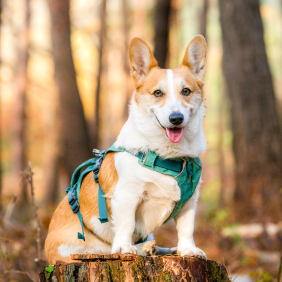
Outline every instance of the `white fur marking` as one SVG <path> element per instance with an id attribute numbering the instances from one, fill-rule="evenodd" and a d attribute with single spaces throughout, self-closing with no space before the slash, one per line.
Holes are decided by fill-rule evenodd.
<path id="1" fill-rule="evenodd" d="M 93 229 L 93 233 L 95 234 L 104 241 L 108 243 L 112 244 L 114 236 L 113 227 L 112 223 L 110 222 L 104 223 L 102 224 L 98 218 L 94 216 L 92 216 L 90 220 L 90 223 Z"/>
<path id="2" fill-rule="evenodd" d="M 172 99 L 175 98 L 174 92 L 173 77 L 173 71 L 170 69 L 168 69 L 167 72 L 167 77 L 169 88 L 169 94 L 171 95 L 169 95 Z"/>

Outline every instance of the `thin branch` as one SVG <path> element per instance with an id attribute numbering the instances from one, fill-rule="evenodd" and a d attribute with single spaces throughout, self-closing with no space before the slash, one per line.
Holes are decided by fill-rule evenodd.
<path id="1" fill-rule="evenodd" d="M 282 252 L 281 254 L 280 263 L 279 268 L 277 282 L 280 282 L 281 280 L 282 265 Z"/>
<path id="2" fill-rule="evenodd" d="M 244 268 L 242 268 L 235 278 L 231 281 L 234 282 L 241 273 Z"/>
<path id="3" fill-rule="evenodd" d="M 35 260 L 35 261 L 39 261 L 42 259 L 41 240 L 41 228 L 39 219 L 37 213 L 37 207 L 35 203 L 34 192 L 33 179 L 33 175 L 31 163 L 29 161 L 27 170 L 25 174 L 30 186 L 31 192 L 32 203 L 34 210 L 34 218 L 36 219 L 37 225 L 37 240 L 36 238 L 37 246 L 37 257 Z"/>

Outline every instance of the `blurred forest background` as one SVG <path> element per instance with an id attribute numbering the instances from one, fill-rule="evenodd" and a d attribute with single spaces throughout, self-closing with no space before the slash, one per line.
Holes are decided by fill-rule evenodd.
<path id="1" fill-rule="evenodd" d="M 127 118 L 129 100 L 134 88 L 132 79 L 129 75 L 128 48 L 131 39 L 136 36 L 142 38 L 153 48 L 160 67 L 177 67 L 183 58 L 185 47 L 196 34 L 204 34 L 208 45 L 208 54 L 205 93 L 206 116 L 203 123 L 209 149 L 200 157 L 203 163 L 203 181 L 197 212 L 194 238 L 197 246 L 207 253 L 208 258 L 223 263 L 236 281 L 277 281 L 282 245 L 282 136 L 281 132 L 282 86 L 282 0 L 203 0 L 199 1 L 185 0 L 1 0 L 1 118 L 0 135 L 1 140 L 0 201 L 0 281 L 38 281 L 39 266 L 44 265 L 44 243 L 52 213 L 65 194 L 72 173 L 79 164 L 92 157 L 92 148 L 106 149 L 114 142 Z M 173 222 L 169 222 L 155 232 L 156 242 L 162 246 L 177 246 L 177 233 Z M 37 207 L 37 218 L 34 214 L 34 201 Z M 34 190 L 30 189 L 31 179 Z"/>

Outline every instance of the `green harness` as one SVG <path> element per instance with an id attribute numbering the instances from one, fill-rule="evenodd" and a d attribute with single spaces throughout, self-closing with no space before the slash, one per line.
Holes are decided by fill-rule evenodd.
<path id="1" fill-rule="evenodd" d="M 140 165 L 144 167 L 160 173 L 174 177 L 180 187 L 181 193 L 181 198 L 176 204 L 171 214 L 163 224 L 167 222 L 177 214 L 181 208 L 192 196 L 200 179 L 202 169 L 202 165 L 199 158 L 192 158 L 188 157 L 167 159 L 163 159 L 154 152 L 150 151 L 146 153 L 139 152 L 136 156 Z M 107 153 L 112 152 L 127 152 L 133 154 L 122 147 L 116 148 L 113 144 L 109 149 L 104 151 L 94 150 L 93 151 L 95 157 L 85 162 L 78 167 L 72 175 L 71 186 L 66 189 L 68 196 L 68 201 L 71 206 L 72 211 L 78 215 L 83 233 L 78 233 L 78 239 L 81 239 L 85 241 L 83 226 L 83 219 L 80 212 L 79 199 L 79 195 L 82 182 L 84 178 L 88 173 L 93 172 L 95 182 L 98 183 L 99 188 L 98 193 L 99 219 L 101 223 L 109 222 L 107 213 L 105 195 L 99 183 L 99 178 L 98 176 L 101 165 Z M 82 168 L 85 170 L 81 172 Z"/>

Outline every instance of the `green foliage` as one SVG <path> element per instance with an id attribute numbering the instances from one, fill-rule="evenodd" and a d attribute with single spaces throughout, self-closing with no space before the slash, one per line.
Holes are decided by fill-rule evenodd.
<path id="1" fill-rule="evenodd" d="M 221 228 L 223 226 L 227 223 L 227 220 L 229 216 L 229 211 L 225 210 L 227 209 L 222 208 L 220 209 L 219 209 L 215 212 L 214 223 L 215 227 Z"/>
<path id="2" fill-rule="evenodd" d="M 224 229 L 227 234 L 229 238 L 230 236 L 233 240 L 233 246 L 239 249 L 243 250 L 247 248 L 247 244 L 243 241 L 240 235 L 236 231 L 236 229 L 238 225 L 238 223 L 235 223 L 231 225 L 224 228 Z M 244 259 L 243 260 L 243 265 L 248 265 L 248 259 L 246 258 Z"/>
<path id="3" fill-rule="evenodd" d="M 252 272 L 251 271 L 250 276 L 253 277 L 255 282 L 270 282 L 274 281 L 274 278 L 268 273 L 261 268 L 260 268 L 255 271 L 256 272 Z"/>
<path id="4" fill-rule="evenodd" d="M 46 278 L 49 279 L 51 273 L 53 272 L 54 268 L 51 264 L 49 266 L 44 269 L 47 271 Z"/>
<path id="5" fill-rule="evenodd" d="M 250 258 L 246 256 L 245 255 L 242 259 L 242 266 L 247 267 L 249 264 L 250 266 Z"/>

